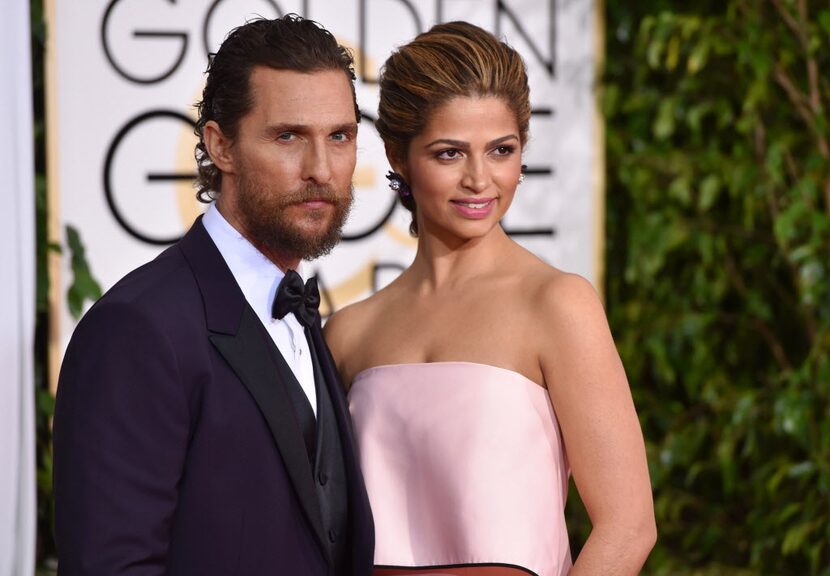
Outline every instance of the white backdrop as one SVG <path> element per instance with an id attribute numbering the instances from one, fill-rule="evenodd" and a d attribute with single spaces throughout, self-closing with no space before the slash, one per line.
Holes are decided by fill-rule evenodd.
<path id="1" fill-rule="evenodd" d="M 2 188 L 3 208 L 0 212 L 0 260 L 5 276 L 0 285 L 0 374 L 0 527 L 0 576 L 25 576 L 34 574 L 36 518 L 34 395 L 33 359 L 35 304 L 35 244 L 34 235 L 35 213 L 29 6 L 28 0 L 11 0 L 4 3 L 0 20 L 0 78 L 4 79 L 0 89 L 0 172 L 5 180 Z"/>
<path id="2" fill-rule="evenodd" d="M 386 186 L 384 149 L 371 123 L 377 112 L 377 70 L 396 45 L 403 44 L 438 21 L 465 19 L 503 36 L 524 55 L 529 70 L 532 103 L 531 140 L 524 157 L 532 172 L 519 191 L 504 225 L 515 238 L 552 264 L 597 280 L 602 196 L 597 179 L 602 143 L 597 141 L 593 86 L 598 26 L 594 0 L 94 0 L 75 2 L 54 0 L 52 29 L 56 75 L 50 97 L 58 112 L 50 133 L 57 176 L 50 179 L 54 205 L 60 205 L 60 243 L 65 243 L 64 228 L 68 223 L 80 230 L 92 271 L 104 289 L 184 233 L 201 210 L 193 192 L 193 103 L 200 98 L 208 52 L 216 50 L 227 31 L 256 14 L 272 17 L 292 11 L 321 22 L 355 52 L 358 68 L 357 98 L 364 117 L 358 141 L 358 166 L 355 176 L 356 204 L 343 241 L 333 253 L 310 267 L 319 274 L 324 292 L 324 312 L 364 297 L 387 282 L 412 260 L 415 242 L 407 233 L 409 219 Z M 70 274 L 65 267 L 59 301 L 61 324 L 58 348 L 62 352 L 74 327 L 62 301 Z"/>

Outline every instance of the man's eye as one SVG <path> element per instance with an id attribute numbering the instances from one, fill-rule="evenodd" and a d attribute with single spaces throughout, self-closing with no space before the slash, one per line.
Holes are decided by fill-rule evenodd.
<path id="1" fill-rule="evenodd" d="M 279 133 L 278 139 L 284 141 L 289 141 L 294 139 L 295 135 L 294 133 L 289 132 L 285 132 L 280 134 Z"/>
<path id="2" fill-rule="evenodd" d="M 349 134 L 345 132 L 337 132 L 333 134 L 332 134 L 331 138 L 336 141 L 348 141 L 350 138 Z"/>

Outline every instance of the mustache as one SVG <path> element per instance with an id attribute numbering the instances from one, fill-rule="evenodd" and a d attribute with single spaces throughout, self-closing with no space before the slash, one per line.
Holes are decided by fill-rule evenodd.
<path id="1" fill-rule="evenodd" d="M 351 195 L 351 186 L 344 192 L 338 193 L 332 186 L 311 183 L 300 189 L 282 197 L 282 204 L 286 206 L 315 200 L 319 200 L 336 204 L 348 199 Z"/>

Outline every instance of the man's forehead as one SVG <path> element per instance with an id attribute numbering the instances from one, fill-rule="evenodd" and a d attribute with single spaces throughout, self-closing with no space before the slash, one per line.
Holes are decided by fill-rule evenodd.
<path id="1" fill-rule="evenodd" d="M 312 126 L 323 126 L 355 122 L 354 98 L 349 79 L 342 70 L 325 70 L 306 73 L 290 70 L 280 70 L 257 66 L 252 72 L 250 86 L 253 103 L 252 112 L 270 123 L 283 123 L 287 122 Z"/>

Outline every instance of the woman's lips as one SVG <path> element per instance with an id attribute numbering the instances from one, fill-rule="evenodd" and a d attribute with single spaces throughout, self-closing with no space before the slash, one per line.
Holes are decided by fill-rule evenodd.
<path id="1" fill-rule="evenodd" d="M 456 209 L 465 217 L 473 219 L 482 219 L 487 217 L 492 211 L 495 204 L 495 198 L 464 198 L 450 201 Z"/>

